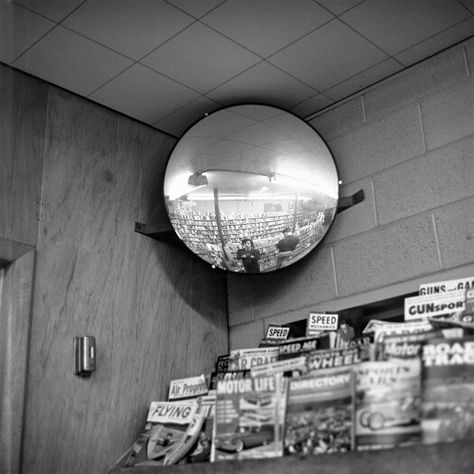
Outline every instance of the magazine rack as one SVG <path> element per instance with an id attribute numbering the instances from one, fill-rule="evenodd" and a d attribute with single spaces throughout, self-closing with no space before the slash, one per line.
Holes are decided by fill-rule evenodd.
<path id="1" fill-rule="evenodd" d="M 156 474 L 160 473 L 179 474 L 253 474 L 257 472 L 261 474 L 306 474 L 310 473 L 327 474 L 355 474 L 372 472 L 379 474 L 392 474 L 411 473 L 424 474 L 441 473 L 472 474 L 474 470 L 474 453 L 472 440 L 467 440 L 449 443 L 426 445 L 419 445 L 401 448 L 384 450 L 342 453 L 311 456 L 290 456 L 281 458 L 262 460 L 225 461 L 217 463 L 206 463 L 166 466 L 123 468 L 120 461 L 110 470 L 108 474 Z"/>

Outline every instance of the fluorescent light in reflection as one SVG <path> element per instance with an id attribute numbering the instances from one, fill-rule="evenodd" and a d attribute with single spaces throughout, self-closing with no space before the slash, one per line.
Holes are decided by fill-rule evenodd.
<path id="1" fill-rule="evenodd" d="M 258 194 L 251 194 L 246 196 L 242 195 L 219 195 L 218 200 L 221 201 L 251 201 L 255 200 L 276 201 L 286 201 L 294 199 L 294 194 L 283 195 L 275 196 L 265 196 Z M 214 199 L 213 194 L 201 194 L 195 195 L 188 194 L 188 201 L 213 201 Z M 308 200 L 312 198 L 308 197 L 298 197 L 298 201 L 299 199 Z"/>
<path id="2" fill-rule="evenodd" d="M 276 180 L 280 183 L 295 187 L 295 189 L 300 189 L 302 188 L 316 190 L 320 193 L 336 198 L 338 195 L 338 186 L 333 183 L 332 173 L 333 173 L 332 167 L 327 174 L 323 168 L 319 169 L 317 175 L 308 172 L 307 167 L 300 168 L 293 164 L 299 160 L 286 160 L 292 162 L 291 168 L 290 165 L 285 166 L 280 165 L 277 173 L 276 174 Z M 285 162 L 285 157 L 279 157 L 281 163 Z"/>

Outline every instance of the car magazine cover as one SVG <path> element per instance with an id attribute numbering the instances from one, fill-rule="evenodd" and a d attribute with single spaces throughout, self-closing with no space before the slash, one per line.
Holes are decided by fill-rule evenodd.
<path id="1" fill-rule="evenodd" d="M 353 420 L 354 414 L 354 373 L 351 368 L 323 369 L 288 381 L 288 394 L 285 425 L 284 448 L 285 455 L 302 454 L 318 454 L 350 451 L 354 446 Z"/>
<path id="2" fill-rule="evenodd" d="M 421 357 L 422 349 L 423 345 L 429 340 L 441 336 L 441 332 L 433 330 L 418 333 L 397 335 L 389 335 L 376 345 L 376 360 L 388 360 L 393 358 L 406 359 Z"/>
<path id="3" fill-rule="evenodd" d="M 268 375 L 278 373 L 282 373 L 286 377 L 294 377 L 302 375 L 307 372 L 306 359 L 304 356 L 281 360 L 267 364 L 262 365 L 253 367 L 250 372 L 252 376 L 261 375 Z"/>
<path id="4" fill-rule="evenodd" d="M 425 332 L 430 331 L 434 328 L 429 321 L 425 319 L 425 320 L 405 322 L 395 322 L 387 323 L 383 325 L 379 325 L 374 328 L 374 342 L 376 345 L 382 343 L 385 337 L 392 335 L 412 334 Z"/>
<path id="5" fill-rule="evenodd" d="M 216 395 L 214 389 L 207 394 L 201 397 L 202 407 L 206 414 L 199 434 L 195 443 L 185 457 L 180 462 L 190 463 L 209 462 L 210 460 L 211 449 L 213 428 L 215 412 L 215 407 Z"/>
<path id="6" fill-rule="evenodd" d="M 265 458 L 281 456 L 283 451 L 282 435 L 286 398 L 286 380 L 279 374 L 230 380 L 221 380 L 217 381 L 216 398 L 216 407 L 212 448 L 211 455 L 211 461 L 253 458 Z"/>
<path id="7" fill-rule="evenodd" d="M 215 372 L 222 372 L 230 370 L 231 358 L 229 354 L 225 354 L 227 355 L 221 355 L 217 357 L 215 367 Z"/>
<path id="8" fill-rule="evenodd" d="M 296 338 L 279 344 L 277 348 L 278 354 L 278 360 L 282 360 L 294 357 L 299 357 L 307 353 L 318 349 L 329 348 L 329 338 L 328 334 L 323 336 L 316 336 Z"/>
<path id="9" fill-rule="evenodd" d="M 209 384 L 210 390 L 215 391 L 217 387 L 217 380 L 226 380 L 246 378 L 251 376 L 251 372 L 250 368 L 245 370 L 230 370 L 222 372 L 215 372 L 211 374 L 210 382 Z"/>
<path id="10" fill-rule="evenodd" d="M 421 442 L 421 362 L 419 358 L 410 360 L 395 359 L 388 361 L 376 361 L 364 362 L 355 367 L 356 379 L 356 415 L 355 432 L 357 450 L 363 450 L 389 448 L 402 445 L 416 444 Z"/>
<path id="11" fill-rule="evenodd" d="M 334 368 L 350 365 L 353 365 L 369 359 L 369 352 L 367 348 L 363 346 L 354 346 L 352 347 L 312 351 L 306 355 L 306 361 L 307 369 L 309 373 L 323 369 Z"/>
<path id="12" fill-rule="evenodd" d="M 422 403 L 422 419 L 423 441 L 428 444 L 474 438 L 474 337 L 470 336 L 465 338 L 442 339 L 431 340 L 423 346 L 422 365 L 423 392 Z"/>
<path id="13" fill-rule="evenodd" d="M 279 351 L 277 346 L 272 347 L 252 348 L 238 349 L 230 351 L 230 359 L 229 370 L 249 370 L 253 367 L 273 362 L 277 360 Z"/>

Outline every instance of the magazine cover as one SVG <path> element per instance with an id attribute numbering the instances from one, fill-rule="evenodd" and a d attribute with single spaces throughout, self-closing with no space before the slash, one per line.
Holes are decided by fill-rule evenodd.
<path id="1" fill-rule="evenodd" d="M 286 397 L 286 380 L 279 374 L 266 376 L 259 376 L 241 379 L 227 380 L 221 380 L 217 382 L 216 397 L 216 407 L 212 448 L 211 455 L 211 461 L 253 458 L 265 458 L 281 456 L 283 451 L 282 435 Z"/>
<path id="2" fill-rule="evenodd" d="M 183 458 L 196 442 L 210 407 L 202 405 L 201 398 L 177 402 L 152 402 L 149 411 L 145 428 L 139 435 L 125 461 L 124 467 L 159 465 L 167 465 L 174 464 Z"/>
<path id="3" fill-rule="evenodd" d="M 191 463 L 208 462 L 210 461 L 212 439 L 213 427 L 215 412 L 215 406 L 216 396 L 215 391 L 210 391 L 208 394 L 201 397 L 203 410 L 206 415 L 197 439 L 195 443 L 186 456 L 181 462 Z"/>
<path id="4" fill-rule="evenodd" d="M 302 375 L 307 372 L 306 362 L 306 358 L 303 356 L 297 357 L 281 360 L 267 364 L 256 366 L 251 369 L 251 376 L 262 375 L 267 375 L 279 373 L 286 377 L 296 377 Z"/>
<path id="5" fill-rule="evenodd" d="M 419 295 L 437 294 L 452 291 L 466 290 L 474 288 L 474 276 L 458 279 L 445 281 L 441 281 L 421 284 L 419 288 Z"/>
<path id="6" fill-rule="evenodd" d="M 323 369 L 334 368 L 356 364 L 369 359 L 369 354 L 368 349 L 363 346 L 355 346 L 351 347 L 334 349 L 318 350 L 307 353 L 306 360 L 307 369 L 309 373 Z"/>
<path id="7" fill-rule="evenodd" d="M 277 346 L 271 347 L 253 348 L 232 350 L 230 353 L 230 359 L 229 370 L 249 370 L 253 367 L 274 362 L 278 359 L 279 350 Z"/>
<path id="8" fill-rule="evenodd" d="M 429 331 L 433 329 L 432 324 L 428 320 L 424 319 L 419 321 L 401 322 L 397 322 L 387 323 L 383 325 L 380 325 L 374 328 L 374 342 L 376 345 L 382 342 L 385 337 L 392 335 L 412 334 L 417 333 L 421 333 Z"/>
<path id="9" fill-rule="evenodd" d="M 354 409 L 354 374 L 350 368 L 341 368 L 337 369 L 326 369 L 294 379 L 289 381 L 285 426 L 284 451 L 285 455 L 300 454 L 317 454 L 348 451 L 353 449 L 354 445 L 353 425 Z"/>
<path id="10" fill-rule="evenodd" d="M 416 357 L 421 357 L 422 349 L 424 343 L 433 338 L 442 336 L 440 331 L 433 330 L 418 333 L 395 335 L 389 335 L 376 345 L 376 360 L 388 360 L 392 358 L 408 359 Z"/>
<path id="11" fill-rule="evenodd" d="M 217 381 L 222 380 L 229 380 L 246 378 L 251 376 L 251 372 L 250 368 L 245 370 L 230 370 L 223 372 L 215 372 L 211 374 L 210 382 L 209 386 L 211 391 L 215 391 L 217 387 Z"/>
<path id="12" fill-rule="evenodd" d="M 460 337 L 464 335 L 474 335 L 474 290 L 468 288 L 465 292 L 464 309 L 460 311 L 456 311 L 447 315 L 434 316 L 429 318 L 430 323 L 435 327 L 440 328 L 447 329 L 449 328 L 454 329 L 456 328 L 463 332 Z"/>
<path id="13" fill-rule="evenodd" d="M 457 290 L 455 291 L 448 291 L 443 293 L 431 294 L 405 298 L 404 303 L 404 315 L 405 321 L 421 320 L 425 318 L 442 315 L 449 314 L 453 312 L 462 311 L 465 309 L 465 290 Z"/>
<path id="14" fill-rule="evenodd" d="M 423 390 L 422 405 L 422 419 L 423 441 L 428 444 L 474 438 L 474 336 L 465 338 L 445 339 L 437 339 L 429 341 L 423 348 L 422 363 Z"/>
<path id="15" fill-rule="evenodd" d="M 325 335 L 324 337 L 318 336 L 295 338 L 279 344 L 277 348 L 278 354 L 278 359 L 281 360 L 293 357 L 298 357 L 315 350 L 325 348 L 329 348 L 329 336 Z"/>
<path id="16" fill-rule="evenodd" d="M 397 446 L 421 443 L 421 364 L 420 359 L 403 360 L 399 359 L 394 359 L 389 361 L 364 362 L 355 367 L 356 377 L 356 420 L 355 427 L 356 445 L 358 450 L 389 448 Z"/>
<path id="17" fill-rule="evenodd" d="M 221 355 L 217 357 L 215 367 L 215 372 L 223 372 L 229 370 L 230 370 L 231 360 L 231 358 L 229 354 L 225 354 L 227 355 Z"/>

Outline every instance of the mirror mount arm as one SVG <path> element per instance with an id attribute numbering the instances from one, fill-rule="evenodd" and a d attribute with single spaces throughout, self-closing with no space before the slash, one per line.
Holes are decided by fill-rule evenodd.
<path id="1" fill-rule="evenodd" d="M 336 212 L 337 213 L 341 212 L 363 201 L 365 197 L 364 190 L 362 189 L 350 196 L 344 197 L 340 197 L 339 200 Z"/>
<path id="2" fill-rule="evenodd" d="M 153 224 L 146 224 L 138 222 L 135 222 L 135 232 L 139 233 L 146 236 L 154 238 L 158 240 L 166 240 L 174 242 L 178 242 L 179 240 L 170 222 L 162 220 L 164 221 Z"/>

